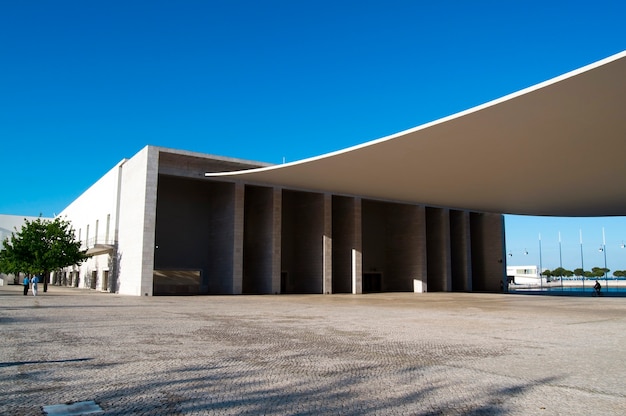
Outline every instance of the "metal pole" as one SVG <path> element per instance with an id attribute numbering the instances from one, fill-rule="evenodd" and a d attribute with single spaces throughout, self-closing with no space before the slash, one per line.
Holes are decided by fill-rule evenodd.
<path id="1" fill-rule="evenodd" d="M 561 234 L 559 230 L 558 234 L 559 246 L 559 251 L 560 267 L 562 270 L 562 253 Z M 561 290 L 563 290 L 563 276 L 560 276 Z"/>
<path id="2" fill-rule="evenodd" d="M 561 234 L 559 230 L 558 234 L 559 250 L 559 256 L 560 264 L 559 262 L 561 269 L 562 267 L 562 249 L 561 238 Z"/>
<path id="3" fill-rule="evenodd" d="M 583 291 L 584 293 L 585 283 L 584 268 L 583 249 L 582 229 L 579 230 L 580 236 L 580 243 L 581 263 L 581 268 L 583 275 L 581 276 L 582 278 L 582 285 Z"/>
<path id="4" fill-rule="evenodd" d="M 605 291 L 609 292 L 608 291 L 608 278 L 607 265 L 606 250 L 605 231 L 604 227 L 602 227 L 603 239 L 603 252 L 604 256 L 605 276 Z"/>
<path id="5" fill-rule="evenodd" d="M 541 235 L 539 232 L 539 274 L 541 290 L 543 290 L 542 267 L 542 258 L 541 239 Z"/>

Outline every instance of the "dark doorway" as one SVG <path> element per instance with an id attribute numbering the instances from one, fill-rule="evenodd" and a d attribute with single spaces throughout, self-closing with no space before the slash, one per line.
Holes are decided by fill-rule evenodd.
<path id="1" fill-rule="evenodd" d="M 107 270 L 108 271 L 103 271 L 103 279 L 101 291 L 108 291 L 109 283 L 109 271 Z"/>
<path id="2" fill-rule="evenodd" d="M 92 274 L 90 284 L 90 288 L 92 289 L 96 289 L 97 285 L 97 271 L 92 271 Z"/>
<path id="3" fill-rule="evenodd" d="M 288 285 L 287 286 L 289 276 L 288 272 L 282 271 L 281 274 L 281 280 L 280 289 L 280 293 L 283 294 L 287 293 L 287 289 Z"/>
<path id="4" fill-rule="evenodd" d="M 382 273 L 363 273 L 363 293 L 374 293 L 381 292 L 382 286 Z"/>
<path id="5" fill-rule="evenodd" d="M 153 295 L 195 295 L 200 293 L 200 287 L 202 274 L 201 270 L 154 270 L 153 275 Z"/>

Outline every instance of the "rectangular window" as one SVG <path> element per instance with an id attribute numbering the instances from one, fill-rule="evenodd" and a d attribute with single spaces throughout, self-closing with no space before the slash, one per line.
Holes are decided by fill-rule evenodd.
<path id="1" fill-rule="evenodd" d="M 107 214 L 106 224 L 105 237 L 105 242 L 106 244 L 110 244 L 109 236 L 110 220 L 110 214 Z"/>

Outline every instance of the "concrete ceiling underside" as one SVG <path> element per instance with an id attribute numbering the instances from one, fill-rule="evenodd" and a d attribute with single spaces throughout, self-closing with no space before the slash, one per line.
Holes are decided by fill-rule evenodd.
<path id="1" fill-rule="evenodd" d="M 366 197 L 477 211 L 530 215 L 569 216 L 605 216 L 626 215 L 626 51 L 551 80 L 466 111 L 391 136 L 333 153 L 292 163 L 242 171 L 205 175 L 268 185 Z"/>

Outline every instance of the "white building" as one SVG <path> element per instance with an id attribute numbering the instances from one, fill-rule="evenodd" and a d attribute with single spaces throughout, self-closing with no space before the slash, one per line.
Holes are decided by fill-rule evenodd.
<path id="1" fill-rule="evenodd" d="M 520 265 L 518 266 L 512 265 L 507 267 L 507 277 L 510 283 L 518 285 L 535 285 L 540 286 L 542 283 L 542 279 L 545 284 L 545 278 L 540 277 L 539 271 L 539 267 L 535 265 Z"/>
<path id="2" fill-rule="evenodd" d="M 60 214 L 71 221 L 79 239 L 92 256 L 85 264 L 56 273 L 55 282 L 139 296 L 160 294 L 321 293 L 360 293 L 375 291 L 499 291 L 507 287 L 503 214 L 574 216 L 626 215 L 626 177 L 622 171 L 626 132 L 626 51 L 475 108 L 384 138 L 311 159 L 275 166 L 254 162 L 149 146 L 117 165 Z M 511 167 L 507 154 L 543 167 L 564 158 L 577 168 L 564 175 L 547 174 L 542 168 L 522 172 Z M 524 267 L 518 278 L 532 279 L 532 266 Z M 589 163 L 590 154 L 603 164 Z"/>
<path id="3" fill-rule="evenodd" d="M 131 295 L 180 294 L 351 293 L 387 291 L 500 291 L 503 275 L 503 215 L 434 207 L 412 203 L 260 183 L 253 181 L 206 177 L 205 172 L 231 172 L 269 166 L 260 163 L 151 146 L 147 146 L 130 159 L 121 161 L 60 214 L 72 222 L 77 238 L 92 257 L 81 265 L 56 272 L 52 282 Z"/>

